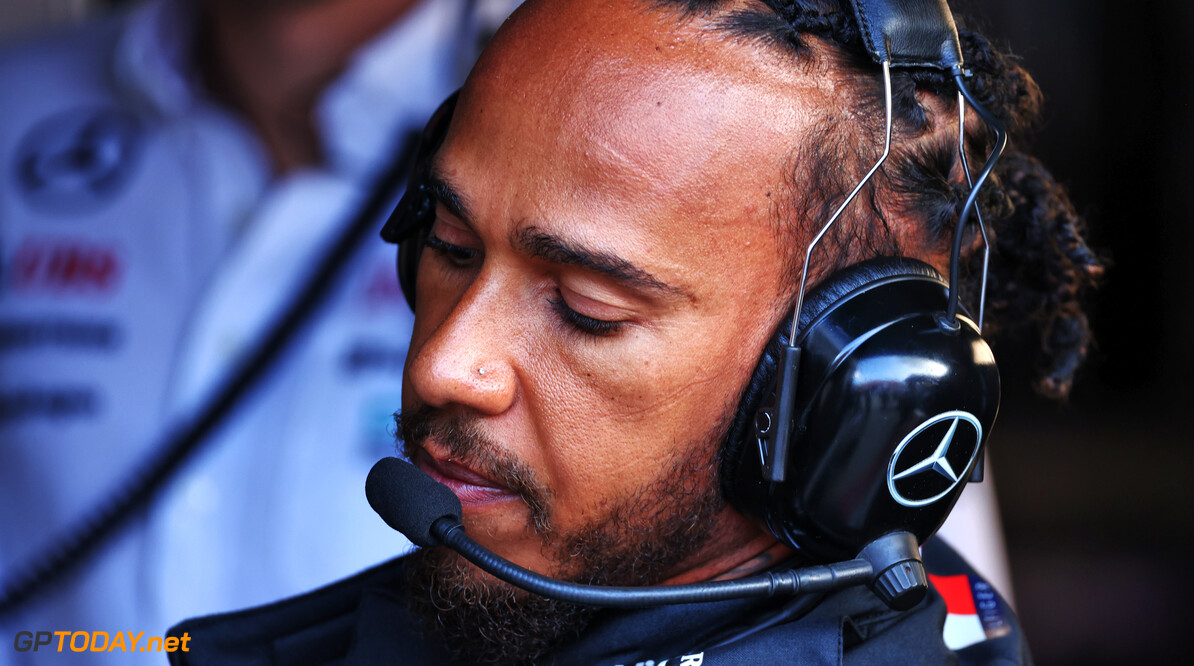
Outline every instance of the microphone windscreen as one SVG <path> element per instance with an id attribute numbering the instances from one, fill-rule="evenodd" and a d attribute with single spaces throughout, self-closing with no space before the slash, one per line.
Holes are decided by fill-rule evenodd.
<path id="1" fill-rule="evenodd" d="M 426 547 L 439 545 L 439 539 L 431 533 L 432 524 L 441 517 L 452 517 L 457 521 L 461 520 L 462 508 L 459 498 L 446 486 L 438 482 L 414 465 L 393 457 L 387 457 L 377 462 L 369 472 L 366 482 L 366 495 L 370 505 L 390 527 L 402 533 L 416 545 Z"/>

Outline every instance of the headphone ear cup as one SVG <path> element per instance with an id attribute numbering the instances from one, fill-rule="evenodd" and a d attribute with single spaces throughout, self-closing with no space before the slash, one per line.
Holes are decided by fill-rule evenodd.
<path id="1" fill-rule="evenodd" d="M 457 90 L 445 100 L 432 115 L 421 133 L 414 166 L 405 191 L 398 204 L 381 230 L 381 236 L 386 242 L 399 244 L 396 262 L 400 285 L 409 306 L 414 310 L 416 291 L 415 286 L 420 258 L 425 240 L 434 221 L 436 201 L 430 187 L 432 158 L 445 139 L 459 94 Z"/>
<path id="2" fill-rule="evenodd" d="M 766 346 L 743 392 L 721 455 L 721 485 L 726 497 L 734 504 L 738 498 L 752 493 L 735 481 L 740 465 L 758 462 L 757 448 L 755 444 L 754 428 L 756 415 L 774 396 L 777 370 L 781 351 L 788 343 L 788 334 L 791 330 L 791 316 L 782 321 Z M 840 299 L 870 282 L 896 276 L 916 276 L 942 280 L 942 276 L 931 266 L 916 260 L 891 257 L 881 257 L 848 266 L 832 274 L 807 293 L 800 315 L 799 335 L 806 331 L 811 323 Z"/>
<path id="3" fill-rule="evenodd" d="M 953 327 L 944 318 L 949 286 L 930 266 L 913 260 L 885 258 L 857 264 L 834 274 L 806 296 L 795 343 L 801 354 L 789 423 L 773 423 L 771 428 L 787 428 L 790 438 L 782 478 L 765 480 L 757 438 L 749 427 L 761 406 L 756 385 L 748 387 L 734 421 L 736 441 L 728 443 L 722 468 L 727 496 L 740 511 L 763 520 L 776 536 L 818 561 L 855 557 L 868 542 L 895 530 L 908 530 L 921 542 L 936 531 L 957 499 L 998 412 L 999 380 L 993 357 L 972 321 L 960 316 Z M 777 335 L 762 358 L 751 384 L 773 377 L 782 343 Z"/>
<path id="4" fill-rule="evenodd" d="M 399 244 L 397 255 L 397 274 L 402 292 L 411 310 L 415 309 L 416 291 L 416 284 L 420 259 L 426 239 L 430 230 L 430 224 L 424 224 L 416 229 L 408 238 Z"/>

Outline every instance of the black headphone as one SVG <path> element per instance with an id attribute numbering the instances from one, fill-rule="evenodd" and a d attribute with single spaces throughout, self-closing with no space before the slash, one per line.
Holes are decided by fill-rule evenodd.
<path id="1" fill-rule="evenodd" d="M 906 258 L 876 258 L 839 270 L 803 297 L 792 341 L 784 324 L 768 344 L 742 396 L 721 457 L 722 490 L 736 508 L 763 521 L 777 537 L 818 562 L 852 558 L 871 541 L 895 531 L 908 531 L 922 543 L 940 527 L 972 474 L 980 477 L 983 448 L 998 411 L 1000 388 L 995 359 L 974 321 L 956 311 L 956 255 L 949 283 L 926 263 Z M 961 88 L 961 52 L 954 23 L 944 0 L 899 0 L 896 13 L 886 3 L 853 1 L 869 44 L 878 43 L 889 90 L 888 65 L 933 66 L 955 70 Z M 455 93 L 436 111 L 426 127 L 408 189 L 380 235 L 398 246 L 398 275 L 406 299 L 413 309 L 419 258 L 435 214 L 435 200 L 428 187 L 430 162 L 445 136 L 456 101 Z M 994 153 L 974 190 L 978 189 L 998 154 Z M 959 222 L 959 233 L 973 202 L 973 194 Z"/>

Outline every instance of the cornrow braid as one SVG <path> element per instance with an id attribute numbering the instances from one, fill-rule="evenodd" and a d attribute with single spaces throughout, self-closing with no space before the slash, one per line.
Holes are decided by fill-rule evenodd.
<path id="1" fill-rule="evenodd" d="M 832 2 L 766 2 L 773 10 L 799 33 L 812 34 L 845 45 L 861 48 L 861 35 L 853 18 L 845 14 Z"/>
<path id="2" fill-rule="evenodd" d="M 1014 331 L 1018 338 L 1028 332 L 1039 340 L 1035 388 L 1048 397 L 1065 398 L 1092 342 L 1083 299 L 1103 274 L 1103 261 L 1086 243 L 1085 226 L 1064 189 L 1041 163 L 1023 152 L 1019 145 L 1039 121 L 1043 96 L 1033 79 L 1015 60 L 959 18 L 959 37 L 973 96 L 1006 127 L 1011 143 L 978 198 L 992 252 L 988 279 L 987 334 L 994 336 Z M 797 59 L 827 56 L 852 83 L 853 94 L 842 98 L 844 109 L 831 109 L 798 151 L 790 179 L 789 226 L 802 228 L 781 230 L 791 238 L 806 237 L 808 230 L 819 227 L 874 160 L 875 144 L 865 139 L 882 133 L 882 89 L 847 0 L 761 0 L 758 4 L 717 13 L 729 4 L 720 0 L 654 0 L 687 16 L 701 15 L 714 22 L 716 29 L 733 37 L 770 45 Z M 928 69 L 893 69 L 893 150 L 881 171 L 822 242 L 830 250 L 820 255 L 825 274 L 873 254 L 907 254 L 887 222 L 892 212 L 917 223 L 924 247 L 947 248 L 969 191 L 958 153 L 956 89 L 949 73 Z M 976 224 L 967 229 L 962 297 L 977 307 L 983 260 Z M 967 114 L 964 148 L 973 179 L 993 146 L 993 135 L 973 112 Z M 800 268 L 804 247 L 793 248 L 787 267 L 789 274 Z M 834 169 L 799 166 L 833 164 Z"/>

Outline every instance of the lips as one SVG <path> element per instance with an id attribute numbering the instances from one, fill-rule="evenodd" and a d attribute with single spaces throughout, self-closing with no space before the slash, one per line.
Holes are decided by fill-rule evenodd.
<path id="1" fill-rule="evenodd" d="M 465 506 L 486 504 L 506 500 L 520 498 L 514 492 L 471 468 L 445 458 L 434 457 L 424 449 L 420 448 L 416 453 L 414 461 L 415 465 L 441 483 L 449 487 Z"/>

